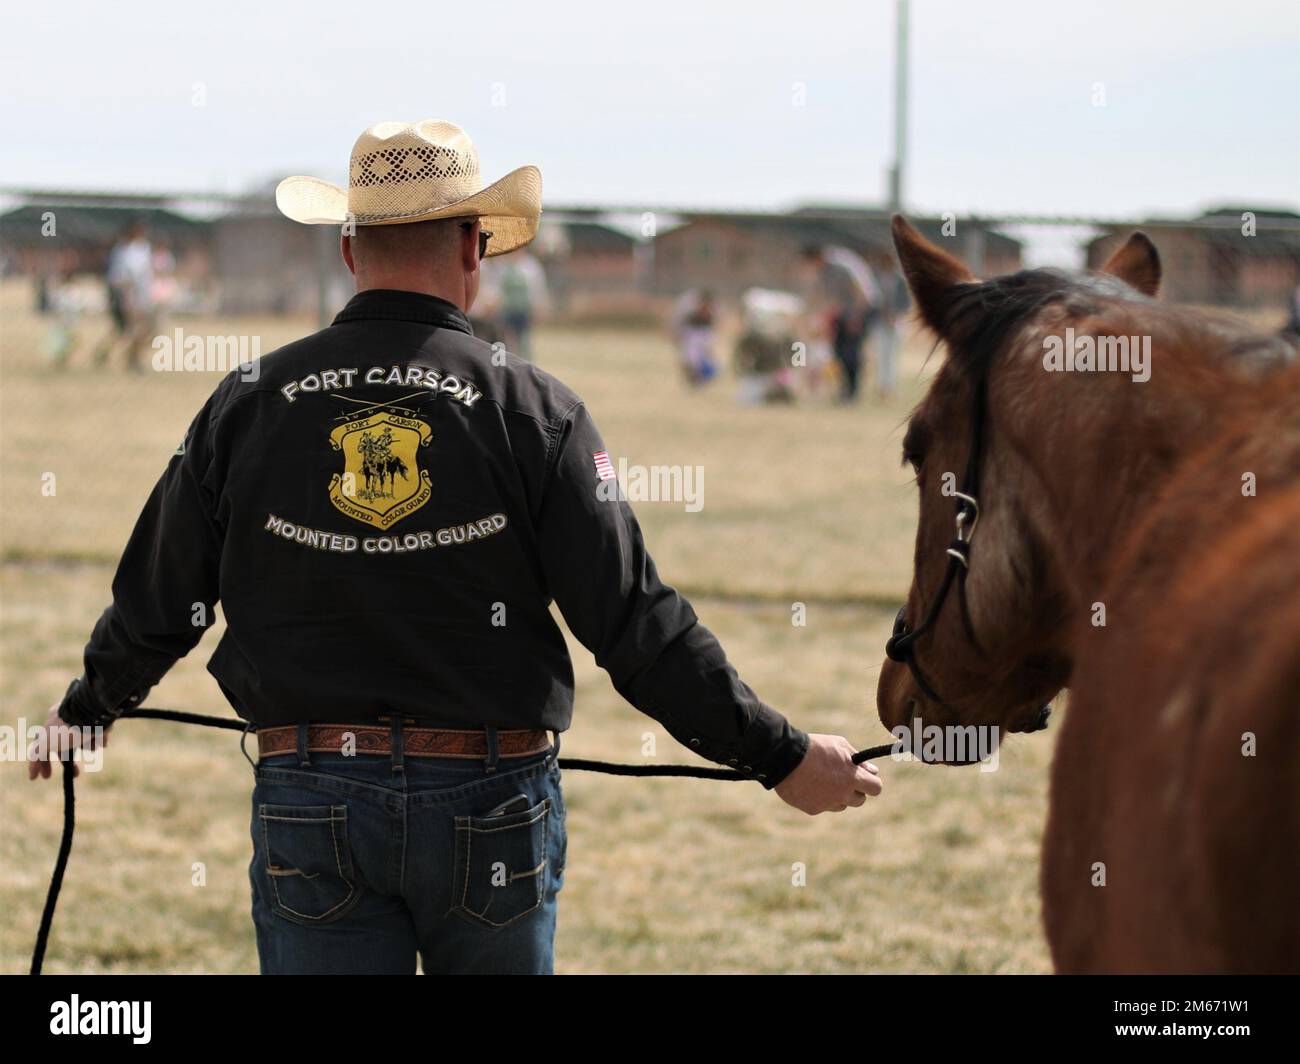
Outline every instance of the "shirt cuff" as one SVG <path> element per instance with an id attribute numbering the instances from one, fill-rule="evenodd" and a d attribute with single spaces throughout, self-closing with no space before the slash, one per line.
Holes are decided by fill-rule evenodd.
<path id="1" fill-rule="evenodd" d="M 59 708 L 59 717 L 67 724 L 78 727 L 103 726 L 110 725 L 117 719 L 117 715 L 104 708 L 94 694 L 90 684 L 82 676 L 71 683 Z"/>
<path id="2" fill-rule="evenodd" d="M 746 732 L 744 742 L 747 764 L 743 767 L 768 789 L 774 788 L 790 775 L 803 759 L 809 746 L 809 736 L 794 726 L 779 712 L 764 704 Z"/>

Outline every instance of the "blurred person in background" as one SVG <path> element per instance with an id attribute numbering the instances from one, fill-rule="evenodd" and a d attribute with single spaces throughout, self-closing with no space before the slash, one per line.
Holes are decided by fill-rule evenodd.
<path id="1" fill-rule="evenodd" d="M 1288 320 L 1281 331 L 1283 336 L 1288 339 L 1294 344 L 1300 343 L 1300 285 L 1298 285 L 1292 295 L 1290 302 Z"/>
<path id="2" fill-rule="evenodd" d="M 44 256 L 39 272 L 34 275 L 37 314 L 48 319 L 49 330 L 46 336 L 46 354 L 52 368 L 59 371 L 65 367 L 77 343 L 76 326 L 82 306 L 75 285 L 77 258 L 75 253 L 69 250 Z"/>
<path id="3" fill-rule="evenodd" d="M 794 357 L 796 350 L 795 326 L 803 314 L 804 305 L 798 296 L 788 292 L 751 287 L 743 293 L 741 301 L 743 330 L 736 343 L 734 354 L 735 371 L 739 381 L 737 393 L 738 401 L 745 405 L 760 403 L 786 403 L 795 402 L 797 373 L 807 373 L 814 363 L 796 369 Z"/>
<path id="4" fill-rule="evenodd" d="M 96 356 L 97 364 L 108 363 L 119 334 L 124 345 L 126 368 L 132 372 L 142 372 L 140 355 L 155 333 L 154 250 L 148 238 L 147 227 L 143 222 L 136 222 L 110 251 L 106 278 L 109 306 L 115 331 L 101 344 Z"/>
<path id="5" fill-rule="evenodd" d="M 178 285 L 176 274 L 176 259 L 169 243 L 165 241 L 159 241 L 154 244 L 152 258 L 152 266 L 153 278 L 151 286 L 152 301 L 156 315 L 162 315 L 177 301 Z"/>
<path id="6" fill-rule="evenodd" d="M 505 341 L 506 330 L 501 315 L 500 270 L 486 260 L 480 274 L 478 293 L 472 309 L 467 310 L 467 317 L 475 335 L 491 344 L 510 350 Z"/>
<path id="7" fill-rule="evenodd" d="M 898 325 L 909 303 L 906 282 L 898 270 L 892 267 L 878 285 L 879 301 L 872 338 L 876 353 L 876 390 L 880 399 L 887 400 L 893 395 L 897 385 L 897 368 L 899 353 L 899 340 Z"/>
<path id="8" fill-rule="evenodd" d="M 546 305 L 546 282 L 543 267 L 532 255 L 522 251 L 511 256 L 502 264 L 497 277 L 497 287 L 499 295 L 499 311 L 504 343 L 509 351 L 528 361 L 535 361 L 531 336 L 535 317 Z"/>
<path id="9" fill-rule="evenodd" d="M 808 276 L 809 304 L 815 330 L 828 337 L 842 374 L 841 401 L 854 402 L 859 394 L 863 365 L 863 347 L 876 305 L 875 288 L 870 269 L 860 257 L 847 249 L 809 245 L 804 248 L 803 257 Z"/>
<path id="10" fill-rule="evenodd" d="M 47 342 L 47 352 L 52 368 L 56 370 L 65 369 L 77 344 L 77 326 L 83 307 L 81 295 L 76 287 L 74 274 L 70 271 L 60 271 L 48 280 L 46 291 L 46 314 L 53 316 Z"/>
<path id="11" fill-rule="evenodd" d="M 106 305 L 110 322 L 109 330 L 96 349 L 94 362 L 98 365 L 106 364 L 115 346 L 126 333 L 128 325 L 126 304 L 119 281 L 122 276 L 121 259 L 128 240 L 124 234 L 114 241 L 108 250 L 104 278 L 106 297 Z"/>
<path id="12" fill-rule="evenodd" d="M 672 321 L 672 332 L 677 343 L 681 367 L 688 382 L 693 386 L 705 384 L 717 375 L 717 367 L 714 350 L 716 337 L 716 316 L 713 294 L 708 288 L 695 288 L 687 291 L 676 301 Z"/>

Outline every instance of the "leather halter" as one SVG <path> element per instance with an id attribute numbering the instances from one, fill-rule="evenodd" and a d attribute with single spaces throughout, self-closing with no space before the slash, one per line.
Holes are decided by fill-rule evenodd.
<path id="1" fill-rule="evenodd" d="M 892 635 L 886 643 L 885 652 L 890 659 L 907 665 L 918 687 L 927 698 L 951 711 L 952 707 L 940 697 L 921 669 L 916 657 L 915 642 L 933 627 L 951 589 L 957 585 L 961 617 L 967 636 L 978 650 L 983 653 L 971 623 L 966 601 L 965 580 L 970 568 L 972 538 L 978 524 L 980 512 L 978 499 L 980 464 L 987 404 L 987 378 L 981 377 L 977 385 L 972 417 L 971 439 L 967 462 L 960 489 L 953 493 L 957 501 L 955 514 L 956 536 L 946 549 L 949 560 L 939 589 L 917 628 L 909 630 L 906 621 L 906 605 L 898 610 Z M 1027 731 L 1036 731 L 1047 727 L 1051 706 L 1043 706 L 1035 722 Z"/>

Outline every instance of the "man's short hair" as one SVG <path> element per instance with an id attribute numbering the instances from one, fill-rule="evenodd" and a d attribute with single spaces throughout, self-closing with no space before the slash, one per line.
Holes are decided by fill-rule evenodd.
<path id="1" fill-rule="evenodd" d="M 447 253 L 447 249 L 454 246 L 461 225 L 473 219 L 454 218 L 383 225 L 358 225 L 352 235 L 353 257 L 364 262 L 385 260 L 392 261 L 411 261 Z"/>
<path id="2" fill-rule="evenodd" d="M 823 257 L 824 251 L 821 245 L 813 243 L 809 243 L 802 246 L 801 255 L 803 259 L 811 261 L 819 260 Z"/>

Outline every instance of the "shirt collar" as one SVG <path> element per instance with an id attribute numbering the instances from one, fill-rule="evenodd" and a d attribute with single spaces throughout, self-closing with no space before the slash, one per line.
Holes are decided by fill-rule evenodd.
<path id="1" fill-rule="evenodd" d="M 409 291 L 385 289 L 371 289 L 355 294 L 333 320 L 333 324 L 364 320 L 399 320 L 419 322 L 457 330 L 473 336 L 472 329 L 465 313 L 450 301 L 432 295 Z"/>

